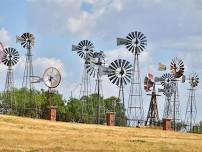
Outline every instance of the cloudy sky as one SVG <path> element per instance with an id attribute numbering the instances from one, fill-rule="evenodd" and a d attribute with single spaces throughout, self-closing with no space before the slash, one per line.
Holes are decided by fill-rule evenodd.
<path id="1" fill-rule="evenodd" d="M 146 50 L 140 54 L 140 58 L 141 76 L 143 81 L 144 76 L 149 72 L 156 76 L 160 76 L 164 73 L 157 71 L 157 64 L 160 62 L 169 65 L 172 58 L 177 57 L 181 58 L 185 64 L 185 75 L 189 75 L 192 72 L 197 72 L 201 77 L 202 73 L 202 19 L 202 0 L 115 0 L 19 0 L 1 0 L 0 28 L 0 40 L 4 45 L 16 48 L 19 52 L 21 56 L 20 62 L 16 66 L 14 70 L 16 87 L 21 87 L 25 58 L 24 56 L 26 51 L 20 45 L 15 42 L 16 35 L 20 35 L 25 32 L 30 32 L 34 34 L 36 39 L 36 44 L 33 50 L 33 55 L 34 71 L 35 75 L 41 76 L 47 67 L 52 66 L 59 68 L 62 74 L 62 82 L 58 89 L 67 100 L 72 92 L 73 96 L 78 96 L 82 70 L 82 61 L 78 55 L 71 51 L 71 44 L 77 44 L 80 40 L 87 39 L 94 43 L 95 49 L 105 51 L 107 58 L 107 62 L 109 63 L 118 58 L 124 58 L 132 62 L 134 56 L 123 47 L 116 47 L 116 37 L 125 37 L 129 32 L 136 31 L 140 31 L 147 36 L 148 44 Z M 180 84 L 180 95 L 182 119 L 184 119 L 189 85 L 188 83 Z M 103 91 L 105 98 L 113 95 L 117 96 L 117 87 L 110 83 L 107 77 L 103 77 Z M 196 91 L 196 96 L 198 111 L 198 119 L 202 120 L 202 103 L 199 98 L 202 94 L 202 89 L 200 84 Z M 0 67 L 0 90 L 4 89 L 6 69 L 2 64 Z M 143 96 L 145 113 L 147 113 L 148 106 L 150 98 L 143 92 Z M 165 98 L 163 94 L 158 100 L 160 115 L 162 115 L 162 110 Z M 43 84 L 36 84 L 36 89 L 45 88 Z M 127 86 L 125 94 L 127 99 L 129 86 Z M 94 79 L 91 80 L 93 85 Z"/>

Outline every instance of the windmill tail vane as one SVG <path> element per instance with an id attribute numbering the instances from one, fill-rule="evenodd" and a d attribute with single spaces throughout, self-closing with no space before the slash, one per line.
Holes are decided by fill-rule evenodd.
<path id="1" fill-rule="evenodd" d="M 166 65 L 161 63 L 158 63 L 158 71 L 166 71 Z"/>

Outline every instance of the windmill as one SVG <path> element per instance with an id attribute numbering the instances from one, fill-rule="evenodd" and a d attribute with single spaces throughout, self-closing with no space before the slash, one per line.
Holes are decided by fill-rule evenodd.
<path id="1" fill-rule="evenodd" d="M 13 67 L 19 60 L 19 54 L 17 50 L 9 47 L 10 48 L 5 48 L 3 51 L 2 63 L 8 67 L 7 71 L 5 87 L 4 92 L 5 95 L 4 98 L 7 105 L 5 108 L 6 108 L 6 111 L 12 111 L 10 112 L 16 111 L 17 107 L 16 102 L 14 88 L 13 69 Z"/>
<path id="2" fill-rule="evenodd" d="M 122 104 L 123 113 L 121 113 L 121 117 L 120 118 L 124 125 L 125 123 L 125 103 L 124 90 L 124 86 L 128 84 L 131 80 L 132 65 L 127 61 L 123 59 L 118 59 L 112 62 L 111 63 L 108 68 L 109 68 L 109 70 L 108 77 L 111 82 L 119 87 L 118 96 L 118 102 L 114 101 L 114 112 L 116 112 L 116 103 L 121 104 Z"/>
<path id="3" fill-rule="evenodd" d="M 101 78 L 103 75 L 107 75 L 108 71 L 108 69 L 109 68 L 105 67 L 105 56 L 103 51 L 99 51 L 101 52 L 94 52 L 93 56 L 94 57 L 90 59 L 88 64 L 86 66 L 87 71 L 89 74 L 91 76 L 95 78 L 96 78 L 95 93 L 96 95 L 97 93 L 98 103 L 94 106 L 96 106 L 96 122 L 97 124 L 104 123 L 105 121 L 105 107 L 103 97 L 102 82 Z"/>
<path id="4" fill-rule="evenodd" d="M 170 67 L 171 72 L 174 76 L 175 79 L 174 84 L 173 100 L 172 104 L 173 102 L 173 127 L 175 131 L 176 128 L 176 122 L 179 122 L 180 120 L 180 104 L 178 88 L 178 82 L 183 75 L 184 71 L 184 64 L 182 60 L 176 57 L 172 59 Z"/>
<path id="5" fill-rule="evenodd" d="M 91 93 L 90 78 L 89 73 L 88 75 L 86 66 L 89 62 L 89 58 L 93 56 L 94 48 L 94 46 L 92 42 L 88 40 L 83 40 L 79 42 L 78 45 L 72 45 L 72 51 L 78 52 L 77 53 L 83 60 L 84 58 L 84 64 L 82 78 L 81 86 L 80 91 L 80 99 L 82 103 L 82 110 L 81 114 L 82 116 L 86 113 L 87 113 L 92 110 L 92 104 L 91 106 L 87 99 L 90 93 Z"/>
<path id="6" fill-rule="evenodd" d="M 156 97 L 161 95 L 156 94 L 155 85 L 155 83 L 154 78 L 152 74 L 148 73 L 144 80 L 144 90 L 147 92 L 153 91 L 152 92 L 151 94 L 146 94 L 148 95 L 152 96 L 151 97 L 149 108 L 146 121 L 145 124 L 146 127 L 149 123 L 150 126 L 155 125 L 159 122 L 159 117 L 158 110 L 157 101 Z"/>
<path id="7" fill-rule="evenodd" d="M 24 98 L 28 105 L 34 103 L 36 107 L 35 112 L 37 117 L 37 104 L 36 106 L 34 95 L 33 96 L 34 90 L 34 84 L 32 83 L 32 79 L 34 76 L 33 72 L 32 55 L 32 48 L 34 47 L 35 39 L 34 35 L 30 33 L 24 33 L 20 36 L 16 36 L 16 42 L 21 44 L 21 46 L 27 50 L 26 55 L 26 59 L 24 71 L 22 85 L 22 87 L 28 89 L 29 93 L 28 97 L 25 93 L 25 98 Z M 29 107 L 26 106 L 26 103 L 24 103 L 24 110 Z"/>
<path id="8" fill-rule="evenodd" d="M 128 84 L 131 80 L 132 65 L 127 61 L 123 59 L 118 59 L 114 61 L 109 65 L 109 73 L 108 75 L 109 79 L 111 82 L 119 87 L 118 99 L 123 105 L 124 110 L 125 108 L 125 103 L 124 99 L 125 101 L 124 94 L 124 86 Z"/>
<path id="9" fill-rule="evenodd" d="M 61 80 L 61 75 L 58 69 L 57 69 L 53 67 L 50 67 L 46 69 L 43 75 L 43 80 L 44 84 L 48 87 L 48 100 L 49 106 L 52 106 L 51 98 L 50 94 L 52 91 L 51 89 L 55 88 L 60 84 Z"/>
<path id="10" fill-rule="evenodd" d="M 199 80 L 199 78 L 197 74 L 195 73 L 191 73 L 188 80 L 190 85 L 189 94 L 187 105 L 185 117 L 185 120 L 186 128 L 188 131 L 192 131 L 193 127 L 194 126 L 196 125 L 196 121 L 197 109 L 195 95 L 195 90 L 197 89 L 194 89 L 198 86 Z"/>
<path id="11" fill-rule="evenodd" d="M 168 119 L 172 118 L 172 112 L 171 97 L 174 91 L 174 88 L 175 78 L 172 74 L 168 73 L 164 73 L 166 74 L 163 74 L 161 78 L 162 78 L 161 84 L 163 87 L 163 89 L 159 89 L 159 92 L 163 92 L 163 93 L 165 96 L 165 100 L 164 109 L 163 118 L 170 118 Z"/>
<path id="12" fill-rule="evenodd" d="M 126 38 L 117 38 L 117 45 L 125 45 L 128 50 L 134 55 L 134 61 L 132 75 L 130 90 L 129 97 L 127 112 L 128 114 L 128 122 L 129 126 L 135 125 L 139 125 L 139 124 L 144 122 L 143 100 L 142 95 L 141 80 L 140 75 L 139 60 L 139 56 L 142 51 L 144 51 L 145 48 L 147 44 L 146 36 L 144 36 L 144 34 L 140 32 L 134 31 L 136 32 L 132 32 L 127 35 Z"/>

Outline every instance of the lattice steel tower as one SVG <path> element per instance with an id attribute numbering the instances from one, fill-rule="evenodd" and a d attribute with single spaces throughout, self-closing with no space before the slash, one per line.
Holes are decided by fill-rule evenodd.
<path id="1" fill-rule="evenodd" d="M 5 108 L 7 112 L 12 112 L 10 113 L 16 112 L 17 108 L 16 100 L 15 95 L 14 86 L 13 71 L 13 67 L 19 60 L 19 54 L 17 50 L 13 48 L 6 48 L 3 50 L 3 54 L 2 61 L 8 68 L 7 71 L 5 87 L 4 92 L 4 99 L 6 103 L 6 107 Z"/>
<path id="2" fill-rule="evenodd" d="M 186 129 L 189 131 L 192 131 L 193 130 L 193 126 L 197 125 L 196 124 L 196 121 L 197 109 L 195 95 L 195 89 L 196 91 L 195 87 L 197 87 L 199 82 L 199 78 L 197 74 L 195 73 L 191 73 L 189 77 L 189 85 L 190 83 L 189 95 L 187 105 L 186 111 L 185 118 Z"/>
<path id="3" fill-rule="evenodd" d="M 140 74 L 139 59 L 139 55 L 145 48 L 147 44 L 146 36 L 140 32 L 135 31 L 128 34 L 129 35 L 125 37 L 127 38 L 117 38 L 117 45 L 126 45 L 126 47 L 134 56 L 134 62 L 133 67 L 131 84 L 130 89 L 128 104 L 127 112 L 128 118 L 128 125 L 131 126 L 136 125 L 143 124 L 144 120 L 143 101 L 142 94 L 141 79 Z"/>
<path id="4" fill-rule="evenodd" d="M 89 65 L 90 58 L 92 58 L 93 57 L 94 47 L 93 43 L 91 41 L 87 40 L 83 40 L 79 42 L 78 45 L 72 45 L 72 51 L 76 51 L 79 56 L 83 59 L 84 59 L 84 64 L 82 78 L 81 84 L 79 97 L 82 103 L 81 119 L 83 119 L 84 115 L 91 113 L 92 113 L 93 106 L 92 104 L 88 99 L 89 96 L 91 92 L 91 88 L 90 77 L 89 72 L 88 74 L 87 69 L 86 67 L 88 63 Z"/>

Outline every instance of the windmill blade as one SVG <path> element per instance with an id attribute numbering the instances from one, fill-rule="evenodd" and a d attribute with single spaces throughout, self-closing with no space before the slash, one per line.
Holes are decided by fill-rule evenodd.
<path id="1" fill-rule="evenodd" d="M 121 38 L 117 38 L 117 46 L 122 45 L 126 45 L 127 43 L 127 39 Z"/>

